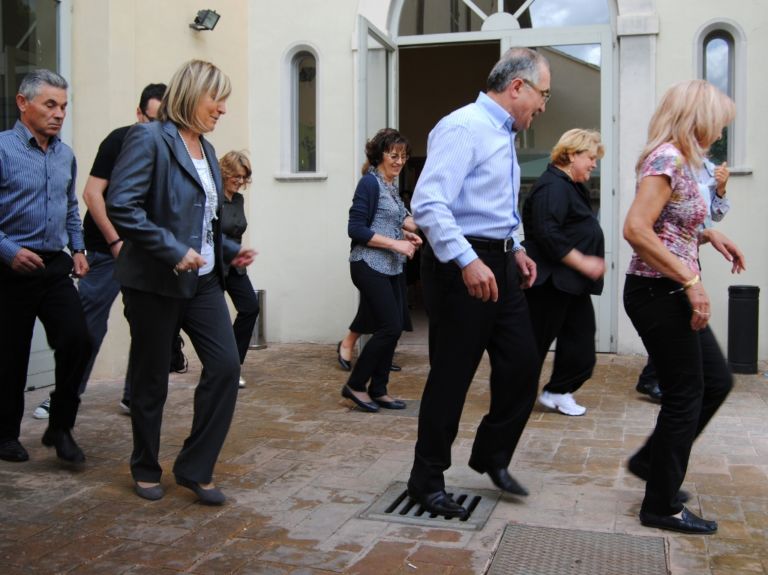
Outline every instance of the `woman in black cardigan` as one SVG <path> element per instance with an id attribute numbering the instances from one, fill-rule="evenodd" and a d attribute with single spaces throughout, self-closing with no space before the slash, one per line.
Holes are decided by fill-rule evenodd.
<path id="1" fill-rule="evenodd" d="M 526 238 L 523 244 L 531 258 L 536 262 L 538 271 L 535 283 L 526 293 L 532 323 L 542 363 L 552 342 L 557 339 L 552 375 L 539 398 L 540 403 L 565 415 L 578 416 L 586 413 L 586 408 L 576 403 L 572 396 L 591 375 L 595 364 L 595 336 L 596 326 L 591 294 L 601 294 L 605 269 L 603 233 L 590 205 L 589 191 L 585 185 L 604 152 L 599 132 L 574 128 L 563 134 L 551 153 L 551 162 L 536 183 L 523 208 L 523 220 Z"/>
<path id="2" fill-rule="evenodd" d="M 409 156 L 410 146 L 407 140 L 394 129 L 387 128 L 379 131 L 366 145 L 366 161 L 354 195 L 348 221 L 348 234 L 353 242 L 349 258 L 351 278 L 369 312 L 373 335 L 363 349 L 341 393 L 363 411 L 376 412 L 381 408 L 402 410 L 407 404 L 388 395 L 387 385 L 395 347 L 402 331 L 404 317 L 403 308 L 407 303 L 404 299 L 400 280 L 406 258 L 411 258 L 422 242 L 412 218 L 408 213 L 398 192 L 396 180 Z"/>

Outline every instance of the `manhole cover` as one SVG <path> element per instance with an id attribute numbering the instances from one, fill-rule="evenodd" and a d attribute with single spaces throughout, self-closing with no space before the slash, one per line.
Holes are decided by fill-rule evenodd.
<path id="1" fill-rule="evenodd" d="M 668 575 L 665 543 L 663 538 L 554 528 L 537 527 L 515 524 L 507 524 L 487 575 Z"/>
<path id="2" fill-rule="evenodd" d="M 395 482 L 385 492 L 364 511 L 360 514 L 361 518 L 438 528 L 444 528 L 468 530 L 480 530 L 485 524 L 499 499 L 500 492 L 488 490 L 472 490 L 460 488 L 445 488 L 448 493 L 469 511 L 469 517 L 463 520 L 458 518 L 447 519 L 441 516 L 437 516 L 426 513 L 420 505 L 415 503 L 408 497 L 405 482 Z"/>

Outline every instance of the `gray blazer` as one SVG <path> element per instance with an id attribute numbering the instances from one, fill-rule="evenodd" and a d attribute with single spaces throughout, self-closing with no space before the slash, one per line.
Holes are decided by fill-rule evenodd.
<path id="1" fill-rule="evenodd" d="M 202 184 L 174 123 L 168 121 L 137 124 L 128 132 L 110 179 L 106 200 L 108 216 L 124 242 L 116 263 L 115 277 L 123 286 L 170 297 L 191 298 L 196 294 L 197 273 L 174 273 L 174 267 L 184 256 L 190 247 L 200 253 L 203 239 L 201 235 L 204 215 L 205 194 Z M 221 236 L 220 219 L 213 221 L 216 271 L 224 283 L 224 261 L 230 262 L 238 253 L 240 245 Z M 203 138 L 202 143 L 216 184 L 218 195 L 217 213 L 219 215 L 223 198 L 221 176 L 214 148 Z"/>

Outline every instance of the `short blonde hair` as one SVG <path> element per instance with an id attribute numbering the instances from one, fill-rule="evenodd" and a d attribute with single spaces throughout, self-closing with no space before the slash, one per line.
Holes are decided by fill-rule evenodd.
<path id="1" fill-rule="evenodd" d="M 199 60 L 191 60 L 182 65 L 173 75 L 158 110 L 158 119 L 162 121 L 170 120 L 182 128 L 201 133 L 207 132 L 207 128 L 199 121 L 196 114 L 198 105 L 203 96 L 210 95 L 215 101 L 225 100 L 231 94 L 231 84 L 229 78 L 217 67 L 211 63 Z"/>
<path id="2" fill-rule="evenodd" d="M 602 158 L 604 154 L 604 147 L 601 141 L 601 135 L 598 131 L 577 128 L 566 131 L 561 137 L 551 152 L 550 159 L 553 164 L 560 167 L 567 166 L 571 163 L 569 155 L 584 152 L 594 152 L 598 158 Z"/>
<path id="3" fill-rule="evenodd" d="M 735 118 L 735 103 L 713 85 L 703 80 L 691 80 L 678 83 L 667 89 L 649 123 L 647 144 L 641 154 L 636 167 L 638 171 L 649 154 L 656 148 L 665 143 L 672 143 L 681 153 L 688 164 L 697 169 L 701 166 L 708 147 L 720 137 L 723 129 Z"/>
<path id="4" fill-rule="evenodd" d="M 250 161 L 244 151 L 230 151 L 223 156 L 219 161 L 220 168 L 222 173 L 222 178 L 225 179 L 236 174 L 238 166 L 244 169 L 246 174 L 244 185 L 250 184 L 252 172 Z"/>

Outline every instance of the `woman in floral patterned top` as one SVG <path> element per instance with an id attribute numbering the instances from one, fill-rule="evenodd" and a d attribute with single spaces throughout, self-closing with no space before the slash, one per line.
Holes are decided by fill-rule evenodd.
<path id="1" fill-rule="evenodd" d="M 371 338 L 364 347 L 341 393 L 364 411 L 377 412 L 379 408 L 402 409 L 406 407 L 405 402 L 390 397 L 387 387 L 393 354 L 403 328 L 403 306 L 408 304 L 403 300 L 400 279 L 406 258 L 411 258 L 422 242 L 413 219 L 408 213 L 399 195 L 396 180 L 409 156 L 410 146 L 407 140 L 395 130 L 387 128 L 379 131 L 366 145 L 366 163 L 363 167 L 363 175 L 356 188 L 349 214 L 348 233 L 353 242 L 349 259 L 352 281 L 360 291 L 360 297 L 370 311 L 376 327 Z"/>
<path id="2" fill-rule="evenodd" d="M 737 246 L 721 233 L 713 229 L 700 230 L 708 209 L 698 189 L 695 175 L 700 168 L 707 150 L 720 136 L 723 128 L 733 120 L 736 110 L 732 100 L 704 80 L 677 83 L 665 93 L 650 122 L 648 142 L 637 164 L 637 191 L 624 225 L 624 236 L 634 251 L 627 274 L 624 291 L 625 309 L 657 367 L 661 392 L 661 408 L 654 431 L 641 449 L 629 459 L 629 471 L 648 482 L 639 516 L 643 525 L 695 534 L 708 534 L 717 531 L 717 523 L 697 517 L 682 505 L 690 495 L 681 489 L 693 442 L 726 398 L 732 386 L 732 376 L 708 323 L 710 315 L 710 302 L 699 275 L 698 244 L 709 242 L 731 262 L 734 273 L 744 270 L 744 258 Z"/>

